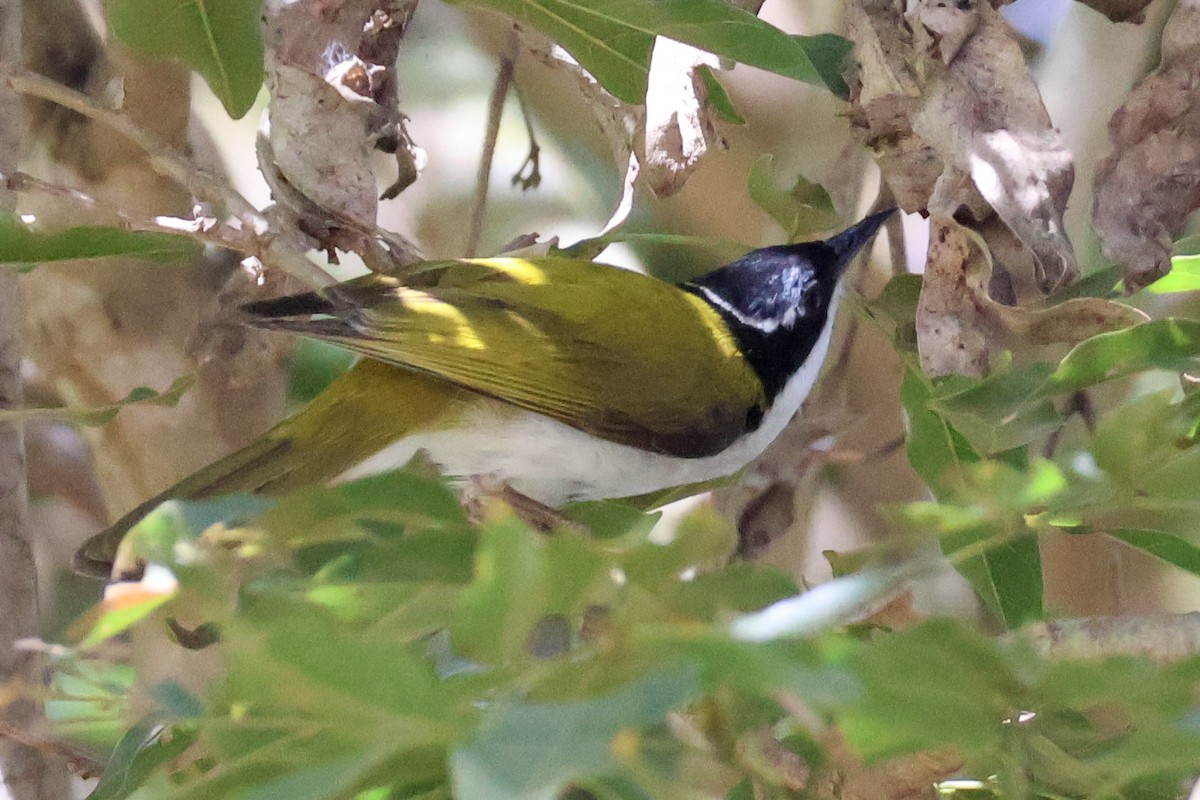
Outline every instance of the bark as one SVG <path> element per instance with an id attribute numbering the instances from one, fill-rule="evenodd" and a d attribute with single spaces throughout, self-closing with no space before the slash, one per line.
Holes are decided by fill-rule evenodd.
<path id="1" fill-rule="evenodd" d="M 37 573 L 32 547 L 24 521 L 26 500 L 25 458 L 20 425 L 0 424 L 0 608 L 0 685 L 33 681 L 31 656 L 17 647 L 18 640 L 37 635 L 39 626 Z M 38 751 L 6 739 L 0 745 L 0 772 L 9 795 L 14 800 L 58 799 L 66 795 L 67 785 L 65 769 Z M 18 277 L 14 271 L 0 268 L 0 408 L 21 406 L 21 304 Z M 11 173 L 22 150 L 24 118 L 19 99 L 8 91 L 0 91 L 0 172 Z M 19 63 L 21 42 L 21 8 L 18 0 L 0 0 L 0 68 Z M 6 723 L 27 731 L 44 723 L 41 705 L 27 698 L 10 704 L 5 710 Z M 11 214 L 15 209 L 15 197 L 0 188 L 0 214 Z"/>

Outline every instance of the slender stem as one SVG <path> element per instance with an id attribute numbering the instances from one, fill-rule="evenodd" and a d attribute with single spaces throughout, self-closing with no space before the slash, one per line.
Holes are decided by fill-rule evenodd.
<path id="1" fill-rule="evenodd" d="M 477 180 L 468 239 L 465 250 L 466 257 L 475 257 L 482 234 L 491 171 L 504 105 L 514 77 L 517 48 L 520 42 L 515 28 L 511 34 L 506 54 L 502 57 L 499 70 L 489 103 L 487 126 Z"/>
<path id="2" fill-rule="evenodd" d="M 11 173 L 0 172 L 0 187 L 22 194 L 38 194 L 71 204 L 87 212 L 100 210 L 114 219 L 113 227 L 132 232 L 156 233 L 183 236 L 199 242 L 224 248 L 265 261 L 270 259 L 269 251 L 270 243 L 246 228 L 239 228 L 211 219 L 188 219 L 165 216 L 145 217 L 133 214 L 77 189 L 45 181 L 16 170 Z"/>
<path id="3" fill-rule="evenodd" d="M 63 761 L 71 772 L 84 779 L 97 777 L 104 771 L 104 764 L 96 759 L 73 749 L 62 742 L 37 736 L 24 728 L 0 721 L 0 739 L 9 741 Z"/>
<path id="4" fill-rule="evenodd" d="M 531 115 L 524 98 L 518 86 L 514 86 L 514 92 L 517 98 L 529 141 L 529 149 L 525 161 L 513 176 L 512 185 L 520 185 L 523 191 L 538 187 L 541 181 L 540 164 L 540 145 L 537 139 Z"/>
<path id="5" fill-rule="evenodd" d="M 280 268 L 311 286 L 318 287 L 331 284 L 333 279 L 305 256 L 304 252 L 283 238 L 270 232 L 268 220 L 245 198 L 224 181 L 199 169 L 188 160 L 123 114 L 105 107 L 86 95 L 44 77 L 26 72 L 0 73 L 0 83 L 18 93 L 50 101 L 109 127 L 141 148 L 148 157 L 147 163 L 153 171 L 176 182 L 200 200 L 217 208 L 225 209 L 249 228 L 249 233 L 260 240 L 261 257 L 264 262 Z"/>

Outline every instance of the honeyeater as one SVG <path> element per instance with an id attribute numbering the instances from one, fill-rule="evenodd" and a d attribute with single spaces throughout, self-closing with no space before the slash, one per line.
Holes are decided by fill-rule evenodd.
<path id="1" fill-rule="evenodd" d="M 490 258 L 424 262 L 400 277 L 368 275 L 315 291 L 245 305 L 249 324 L 330 341 L 365 356 L 308 405 L 246 447 L 202 469 L 131 511 L 80 549 L 75 565 L 89 574 L 107 575 L 123 534 L 167 498 L 196 499 L 231 493 L 280 494 L 302 486 L 350 479 L 402 466 L 419 452 L 453 478 L 485 477 L 552 508 L 583 500 L 629 497 L 730 475 L 761 454 L 795 414 L 816 381 L 829 347 L 842 272 L 892 212 L 884 210 L 826 240 L 762 248 L 691 281 L 677 285 L 595 262 L 558 258 Z"/>

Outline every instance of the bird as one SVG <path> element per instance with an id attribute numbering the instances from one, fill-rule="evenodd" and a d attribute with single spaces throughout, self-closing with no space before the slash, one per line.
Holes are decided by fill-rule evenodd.
<path id="1" fill-rule="evenodd" d="M 301 487 L 345 481 L 404 466 L 420 453 L 452 480 L 487 479 L 551 509 L 580 501 L 631 497 L 729 476 L 747 466 L 779 435 L 807 398 L 827 357 L 845 270 L 895 209 L 873 214 L 826 240 L 764 247 L 690 281 L 677 284 L 585 259 L 503 257 L 422 262 L 397 278 L 374 273 L 312 291 L 248 303 L 241 308 L 249 325 L 328 341 L 363 356 L 307 405 L 240 450 L 209 465 L 134 508 L 78 549 L 74 566 L 84 574 L 107 578 L 124 533 L 168 499 L 196 500 L 238 492 L 278 496 Z"/>

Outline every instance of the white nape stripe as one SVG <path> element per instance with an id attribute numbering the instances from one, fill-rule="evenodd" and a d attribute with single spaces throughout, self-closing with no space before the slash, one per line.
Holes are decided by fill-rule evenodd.
<path id="1" fill-rule="evenodd" d="M 739 323 L 756 329 L 768 335 L 780 327 L 791 328 L 795 323 L 798 311 L 795 307 L 788 310 L 782 318 L 762 318 L 749 316 L 735 307 L 728 301 L 707 287 L 689 282 L 687 286 L 698 289 L 709 303 L 725 311 L 734 317 Z"/>

